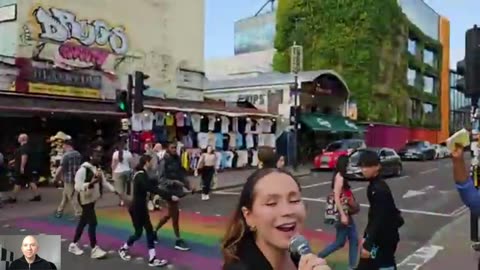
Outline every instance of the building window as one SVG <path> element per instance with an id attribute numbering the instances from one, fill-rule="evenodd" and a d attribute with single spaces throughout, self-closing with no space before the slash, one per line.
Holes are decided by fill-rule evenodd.
<path id="1" fill-rule="evenodd" d="M 437 66 L 435 64 L 436 59 L 435 54 L 433 51 L 426 49 L 423 52 L 423 59 L 424 63 L 429 65 L 433 67 Z"/>
<path id="2" fill-rule="evenodd" d="M 424 92 L 431 94 L 435 93 L 434 92 L 434 88 L 435 84 L 434 79 L 433 77 L 425 76 L 424 77 Z"/>
<path id="3" fill-rule="evenodd" d="M 421 104 L 419 100 L 415 99 L 410 99 L 410 107 L 411 105 L 410 112 L 411 112 L 410 115 L 413 120 L 417 120 L 421 118 Z"/>
<path id="4" fill-rule="evenodd" d="M 413 86 L 415 85 L 416 75 L 416 70 L 412 69 L 409 68 L 407 71 L 407 75 L 408 85 Z"/>
<path id="5" fill-rule="evenodd" d="M 416 53 L 416 41 L 412 39 L 408 39 L 408 52 L 413 55 L 417 54 Z"/>

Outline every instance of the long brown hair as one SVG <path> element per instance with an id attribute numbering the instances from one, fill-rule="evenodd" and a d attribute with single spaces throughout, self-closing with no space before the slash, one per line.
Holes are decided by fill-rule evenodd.
<path id="1" fill-rule="evenodd" d="M 297 184 L 300 187 L 296 178 L 288 172 L 282 169 L 272 168 L 267 168 L 263 169 L 259 169 L 254 172 L 248 177 L 246 182 L 244 185 L 240 195 L 238 203 L 227 227 L 226 232 L 222 240 L 221 246 L 224 262 L 224 267 L 239 260 L 240 247 L 246 242 L 250 240 L 253 241 L 254 237 L 253 233 L 250 231 L 243 215 L 242 208 L 245 207 L 251 211 L 255 197 L 255 187 L 259 180 L 272 173 L 281 173 L 289 175 Z"/>

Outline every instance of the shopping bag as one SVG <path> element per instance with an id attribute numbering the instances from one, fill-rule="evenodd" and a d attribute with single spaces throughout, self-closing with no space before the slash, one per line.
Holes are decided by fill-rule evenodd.
<path id="1" fill-rule="evenodd" d="M 216 189 L 218 186 L 218 178 L 216 173 L 215 173 L 212 178 L 211 190 L 212 189 Z"/>

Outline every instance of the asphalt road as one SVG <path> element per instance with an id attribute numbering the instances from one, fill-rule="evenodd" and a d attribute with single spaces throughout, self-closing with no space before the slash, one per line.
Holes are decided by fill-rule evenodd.
<path id="1" fill-rule="evenodd" d="M 404 175 L 387 180 L 394 194 L 398 208 L 402 210 L 406 223 L 401 230 L 401 243 L 397 254 L 401 269 L 415 269 L 408 264 L 412 254 L 426 251 L 425 246 L 435 232 L 459 216 L 466 211 L 453 186 L 450 159 L 421 162 L 404 162 Z M 63 239 L 62 269 L 130 269 L 134 264 L 136 269 L 149 268 L 142 257 L 146 255 L 145 240 L 141 240 L 133 251 L 136 258 L 131 262 L 122 262 L 115 253 L 116 248 L 124 241 L 132 231 L 129 218 L 124 209 L 110 206 L 115 204 L 114 198 L 109 194 L 99 206 L 99 244 L 111 253 L 108 259 L 96 262 L 85 256 L 77 257 L 66 252 L 75 227 L 75 222 L 66 218 L 59 220 L 52 217 L 52 211 L 58 202 L 60 191 L 51 189 L 43 190 L 45 200 L 41 203 L 23 202 L 0 210 L 0 234 L 61 234 Z M 233 188 L 214 193 L 210 201 L 202 202 L 197 195 L 185 198 L 182 203 L 182 215 L 181 219 L 182 237 L 191 245 L 192 250 L 188 252 L 174 251 L 172 247 L 173 239 L 170 223 L 161 232 L 161 240 L 156 252 L 173 262 L 169 269 L 213 270 L 220 269 L 221 259 L 218 249 L 220 238 L 223 234 L 226 221 L 235 206 L 241 188 Z M 303 189 L 303 198 L 307 205 L 308 215 L 306 234 L 316 252 L 334 239 L 334 229 L 323 223 L 324 203 L 326 195 L 330 192 L 330 172 L 321 172 L 300 178 Z M 353 190 L 358 200 L 362 205 L 362 210 L 356 217 L 356 222 L 360 232 L 365 228 L 368 205 L 366 197 L 366 183 L 353 183 Z M 345 248 L 329 257 L 329 262 L 336 270 L 346 269 L 347 253 Z M 152 220 L 156 221 L 161 214 L 153 213 Z M 82 244 L 88 244 L 85 231 Z"/>

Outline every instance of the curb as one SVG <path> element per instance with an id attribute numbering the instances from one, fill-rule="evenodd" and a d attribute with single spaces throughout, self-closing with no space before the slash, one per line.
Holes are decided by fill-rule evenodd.
<path id="1" fill-rule="evenodd" d="M 215 189 L 212 189 L 212 191 L 220 191 L 228 189 L 241 187 L 245 184 L 243 183 L 236 183 L 234 184 L 228 185 L 219 187 Z M 303 172 L 305 173 L 294 174 L 295 177 L 304 177 L 312 174 L 310 173 L 312 172 Z"/>

